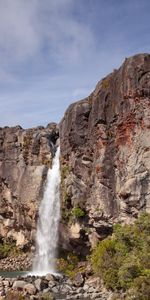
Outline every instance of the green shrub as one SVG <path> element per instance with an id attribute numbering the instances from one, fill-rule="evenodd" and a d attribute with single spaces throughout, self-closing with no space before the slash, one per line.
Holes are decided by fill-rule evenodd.
<path id="1" fill-rule="evenodd" d="M 111 288 L 114 289 L 118 287 L 119 287 L 118 273 L 119 267 L 119 266 L 124 258 L 122 249 L 122 245 L 119 245 L 114 239 L 108 238 L 98 244 L 98 245 L 93 252 L 92 255 L 91 259 L 94 271 L 102 278 L 107 288 Z M 121 251 L 119 250 L 117 249 L 121 249 Z"/>
<path id="2" fill-rule="evenodd" d="M 49 293 L 43 293 L 43 295 L 38 299 L 41 300 L 53 300 L 54 299 L 52 295 Z"/>
<path id="3" fill-rule="evenodd" d="M 117 224 L 114 228 L 112 237 L 107 238 L 99 243 L 93 251 L 92 250 L 91 260 L 94 272 L 98 274 L 103 281 L 107 288 L 115 290 L 123 289 L 124 291 L 128 291 L 133 294 L 132 296 L 136 295 L 135 299 L 143 300 L 150 299 L 150 290 L 148 287 L 148 283 L 150 280 L 150 215 L 145 213 L 144 212 L 134 224 L 130 225 L 126 225 L 122 226 Z M 146 295 L 145 298 L 141 298 L 143 286 L 145 286 Z M 132 299 L 131 297 L 126 299 Z"/>
<path id="4" fill-rule="evenodd" d="M 150 298 L 150 276 L 140 276 L 135 279 L 133 283 L 133 287 L 132 288 L 128 290 L 126 300 L 130 300 L 134 299 L 139 300 L 149 300 Z"/>
<path id="5" fill-rule="evenodd" d="M 84 211 L 79 207 L 74 207 L 71 212 L 71 215 L 77 218 L 79 218 L 85 216 L 85 211 Z"/>
<path id="6" fill-rule="evenodd" d="M 133 256 L 133 258 L 130 254 L 120 267 L 118 273 L 118 277 L 119 283 L 122 288 L 126 290 L 127 289 L 131 287 L 133 283 L 134 279 L 140 276 L 142 272 L 142 269 L 138 259 L 136 256 Z"/>
<path id="7" fill-rule="evenodd" d="M 66 275 L 72 278 L 76 275 L 75 267 L 76 269 L 78 262 L 78 257 L 75 255 L 71 253 L 69 253 L 66 258 L 59 258 L 57 261 L 57 265 L 59 272 L 61 272 Z"/>
<path id="8" fill-rule="evenodd" d="M 6 241 L 7 242 L 3 242 L 1 245 L 0 243 L 0 259 L 5 258 L 11 255 L 16 255 L 20 254 L 21 251 L 17 249 L 16 245 L 14 241 Z"/>

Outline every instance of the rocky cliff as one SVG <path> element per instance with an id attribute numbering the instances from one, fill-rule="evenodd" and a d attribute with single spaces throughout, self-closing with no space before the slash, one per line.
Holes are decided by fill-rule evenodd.
<path id="1" fill-rule="evenodd" d="M 62 175 L 62 227 L 66 232 L 66 242 L 69 235 L 72 247 L 77 245 L 78 253 L 82 253 L 87 248 L 95 245 L 96 242 L 111 232 L 113 223 L 118 222 L 132 222 L 142 210 L 150 211 L 150 54 L 140 54 L 124 60 L 123 65 L 98 83 L 95 90 L 90 96 L 83 100 L 70 105 L 65 114 L 60 124 L 61 163 Z"/>
<path id="2" fill-rule="evenodd" d="M 18 246 L 27 247 L 31 245 L 35 237 L 38 206 L 42 197 L 46 176 L 58 143 L 58 138 L 60 134 L 61 156 L 61 194 L 62 214 L 60 226 L 60 244 L 62 248 L 74 250 L 79 254 L 86 255 L 90 248 L 94 246 L 97 241 L 102 239 L 112 232 L 112 225 L 116 222 L 132 222 L 142 210 L 150 211 L 150 54 L 140 54 L 127 59 L 120 68 L 100 81 L 90 96 L 69 106 L 59 126 L 59 133 L 56 123 L 49 124 L 46 128 L 41 127 L 25 130 L 18 126 L 11 128 L 6 127 L 0 129 L 0 238 L 10 238 L 16 241 Z"/>
<path id="3" fill-rule="evenodd" d="M 58 137 L 58 130 L 55 123 L 51 123 L 46 128 L 40 127 L 25 130 L 18 126 L 11 128 L 8 127 L 0 128 L 0 239 L 10 239 L 16 241 L 17 246 L 24 248 L 30 246 L 35 238 L 35 234 L 37 217 L 38 205 L 43 194 L 43 190 L 47 173 L 48 167 L 50 167 L 55 150 Z"/>

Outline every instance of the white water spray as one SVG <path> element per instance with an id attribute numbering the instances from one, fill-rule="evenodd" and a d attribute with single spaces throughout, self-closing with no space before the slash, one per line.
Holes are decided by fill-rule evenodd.
<path id="1" fill-rule="evenodd" d="M 55 266 L 56 251 L 58 239 L 58 230 L 60 215 L 60 193 L 59 189 L 60 185 L 60 166 L 59 159 L 60 149 L 58 146 L 55 156 L 53 160 L 52 168 L 48 170 L 47 179 L 46 185 L 43 198 L 39 210 L 39 218 L 37 227 L 36 246 L 36 254 L 35 259 L 33 265 L 33 273 L 43 275 L 49 273 L 56 273 Z"/>

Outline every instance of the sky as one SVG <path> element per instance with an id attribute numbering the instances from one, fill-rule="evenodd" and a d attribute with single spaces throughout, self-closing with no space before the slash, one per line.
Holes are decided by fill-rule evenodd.
<path id="1" fill-rule="evenodd" d="M 25 128 L 34 127 L 40 125 L 45 125 L 51 122 L 59 122 L 63 116 L 65 111 L 70 103 L 77 101 L 89 95 L 93 90 L 99 80 L 120 66 L 126 57 L 139 53 L 150 53 L 150 23 L 149 19 L 150 7 L 150 0 L 127 0 L 123 1 L 119 0 L 0 0 L 0 127 L 20 125 Z"/>

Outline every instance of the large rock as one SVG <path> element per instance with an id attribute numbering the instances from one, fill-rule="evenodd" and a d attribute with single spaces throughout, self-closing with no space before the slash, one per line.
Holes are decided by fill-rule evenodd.
<path id="1" fill-rule="evenodd" d="M 40 291 L 45 289 L 48 288 L 48 284 L 47 280 L 44 280 L 40 278 L 39 278 L 35 280 L 34 284 L 37 290 Z"/>
<path id="2" fill-rule="evenodd" d="M 69 106 L 60 124 L 61 163 L 62 181 L 62 206 L 63 210 L 62 217 L 62 221 L 70 230 L 70 241 L 73 250 L 75 243 L 82 243 L 82 248 L 79 253 L 83 253 L 87 247 L 94 246 L 96 242 L 111 233 L 113 222 L 131 222 L 137 217 L 140 212 L 145 211 L 150 212 L 150 54 L 140 54 L 127 59 L 120 68 L 109 75 L 98 83 L 93 93 L 85 99 Z M 72 224 L 76 223 L 71 213 L 73 207 L 79 207 L 85 211 L 85 216 L 77 218 L 80 223 L 79 237 L 76 235 L 72 240 Z"/>
<path id="3" fill-rule="evenodd" d="M 36 223 L 38 212 L 38 206 L 43 194 L 43 189 L 48 169 L 51 165 L 56 148 L 56 144 L 58 137 L 58 129 L 56 123 L 51 123 L 46 128 L 40 127 L 25 130 L 18 126 L 10 128 L 8 127 L 0 128 L 0 238 L 5 238 L 16 241 L 16 245 L 21 248 L 27 247 L 31 244 L 35 237 Z"/>
<path id="4" fill-rule="evenodd" d="M 34 285 L 30 283 L 29 283 L 24 286 L 24 290 L 27 294 L 31 295 L 35 295 L 36 293 L 36 289 Z"/>
<path id="5" fill-rule="evenodd" d="M 84 278 L 82 273 L 80 272 L 76 274 L 74 279 L 73 282 L 76 287 L 78 287 L 83 286 L 84 282 Z"/>
<path id="6" fill-rule="evenodd" d="M 18 281 L 14 281 L 12 288 L 15 290 L 23 290 L 26 284 L 26 282 L 22 280 L 16 280 Z"/>

